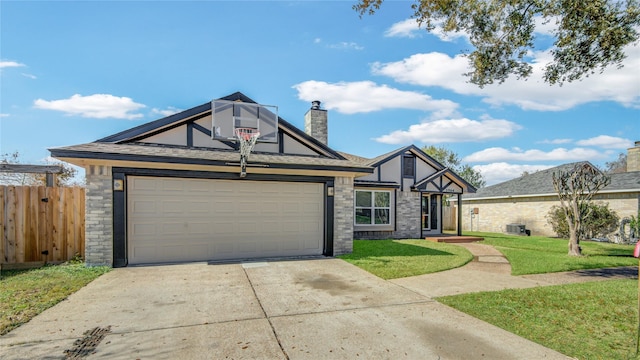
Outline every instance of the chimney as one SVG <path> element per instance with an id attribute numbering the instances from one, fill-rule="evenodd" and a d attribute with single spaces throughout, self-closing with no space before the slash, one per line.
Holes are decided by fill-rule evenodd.
<path id="1" fill-rule="evenodd" d="M 635 141 L 635 146 L 631 148 L 628 149 L 627 160 L 627 172 L 629 172 L 640 171 L 640 141 Z"/>
<path id="2" fill-rule="evenodd" d="M 328 140 L 328 124 L 327 111 L 320 108 L 321 101 L 316 100 L 312 102 L 312 106 L 305 115 L 305 133 L 309 135 L 327 146 Z"/>

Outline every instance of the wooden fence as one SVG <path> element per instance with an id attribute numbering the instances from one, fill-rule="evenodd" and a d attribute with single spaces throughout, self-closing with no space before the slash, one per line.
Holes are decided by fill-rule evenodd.
<path id="1" fill-rule="evenodd" d="M 11 186 L 0 186 L 0 264 L 16 264 L 36 262 L 63 262 L 71 259 L 77 254 L 84 256 L 85 208 L 85 189 L 80 187 Z"/>
<path id="2" fill-rule="evenodd" d="M 446 205 L 444 206 L 443 207 L 443 230 L 457 230 L 457 206 Z"/>

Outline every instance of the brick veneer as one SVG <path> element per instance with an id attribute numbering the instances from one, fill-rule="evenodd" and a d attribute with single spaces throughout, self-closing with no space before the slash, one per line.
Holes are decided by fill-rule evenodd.
<path id="1" fill-rule="evenodd" d="M 103 265 L 112 266 L 113 262 L 113 199 L 111 167 L 105 166 L 95 166 L 91 165 L 86 170 L 86 181 L 87 185 L 86 189 L 85 242 L 85 261 L 88 266 L 96 266 Z"/>

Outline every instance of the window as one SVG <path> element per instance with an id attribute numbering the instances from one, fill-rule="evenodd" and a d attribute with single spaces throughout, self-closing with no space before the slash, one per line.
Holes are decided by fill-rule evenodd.
<path id="1" fill-rule="evenodd" d="M 356 190 L 355 195 L 355 225 L 389 225 L 391 221 L 390 216 L 391 193 L 388 191 L 372 191 Z"/>
<path id="2" fill-rule="evenodd" d="M 404 156 L 403 159 L 403 177 L 408 178 L 413 178 L 415 175 L 415 158 L 412 156 Z"/>

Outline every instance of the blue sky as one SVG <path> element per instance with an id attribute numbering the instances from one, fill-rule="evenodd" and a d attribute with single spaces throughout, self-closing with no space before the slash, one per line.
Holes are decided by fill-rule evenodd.
<path id="1" fill-rule="evenodd" d="M 480 89 L 465 82 L 466 60 L 459 55 L 470 47 L 464 34 L 429 34 L 410 20 L 410 1 L 386 1 L 377 15 L 360 17 L 352 9 L 353 1 L 140 1 L 94 2 L 54 1 L 46 2 L 1 0 L 0 11 L 0 153 L 19 151 L 24 163 L 42 163 L 49 155 L 48 148 L 89 142 L 238 91 L 263 104 L 278 105 L 280 117 L 304 129 L 303 117 L 313 99 L 321 101 L 329 116 L 329 145 L 334 149 L 370 158 L 409 144 L 445 146 L 458 154 L 462 159 L 483 173 L 489 185 L 518 176 L 524 171 L 533 171 L 569 162 L 588 160 L 599 166 L 613 160 L 640 139 L 640 45 L 630 46 L 622 69 L 610 69 L 579 82 L 553 87 L 541 82 L 540 70 L 548 58 L 548 25 L 540 27 L 538 46 L 529 58 L 534 67 L 534 76 L 526 81 L 511 79 L 501 85 Z"/>

